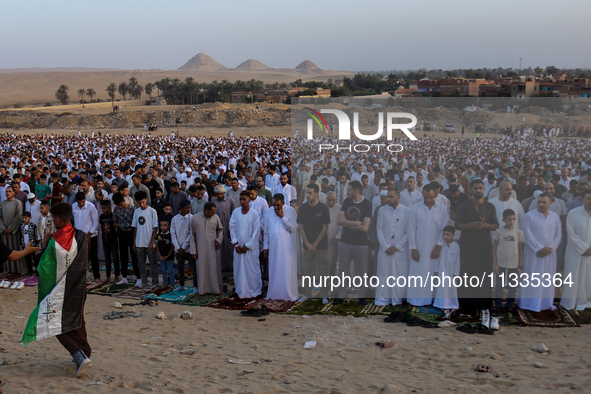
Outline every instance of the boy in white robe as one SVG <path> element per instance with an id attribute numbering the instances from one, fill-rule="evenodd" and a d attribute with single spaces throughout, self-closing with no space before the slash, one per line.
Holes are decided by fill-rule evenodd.
<path id="1" fill-rule="evenodd" d="M 459 308 L 459 304 L 457 294 L 457 287 L 453 285 L 453 279 L 459 276 L 460 272 L 460 251 L 459 244 L 454 241 L 455 229 L 453 226 L 446 226 L 443 230 L 443 237 L 444 241 L 439 258 L 438 267 L 436 274 L 440 279 L 439 285 L 435 290 L 435 301 L 432 305 L 444 311 L 445 316 L 449 316 L 449 310 L 454 310 Z"/>

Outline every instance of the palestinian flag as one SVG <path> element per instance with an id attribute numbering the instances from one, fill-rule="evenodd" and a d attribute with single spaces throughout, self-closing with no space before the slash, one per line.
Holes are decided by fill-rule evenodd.
<path id="1" fill-rule="evenodd" d="M 38 267 L 39 278 L 38 291 L 38 305 L 31 314 L 24 332 L 21 342 L 26 346 L 28 342 L 39 340 L 74 330 L 81 326 L 85 295 L 86 270 L 88 262 L 88 244 L 86 235 L 82 232 L 74 229 L 73 225 L 69 225 L 57 231 L 49 242 Z"/>

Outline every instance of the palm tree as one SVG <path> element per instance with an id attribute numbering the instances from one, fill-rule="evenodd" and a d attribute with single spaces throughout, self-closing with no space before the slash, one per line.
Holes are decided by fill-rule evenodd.
<path id="1" fill-rule="evenodd" d="M 107 92 L 109 97 L 111 100 L 113 105 L 114 105 L 115 97 L 115 95 L 117 91 L 117 86 L 116 84 L 112 82 L 106 89 Z"/>
<path id="2" fill-rule="evenodd" d="M 95 90 L 93 88 L 89 88 L 88 90 L 87 88 L 86 95 L 90 97 L 90 101 L 92 101 L 93 98 L 96 94 Z"/>
<path id="3" fill-rule="evenodd" d="M 132 99 L 133 98 L 137 98 L 136 95 L 136 87 L 138 86 L 138 82 L 136 78 L 135 77 L 131 77 L 128 82 L 127 87 L 128 85 L 128 91 Z"/>
<path id="4" fill-rule="evenodd" d="M 151 101 L 152 98 L 152 93 L 155 86 L 153 83 L 147 83 L 145 86 L 144 90 L 147 95 L 148 95 Z"/>
<path id="5" fill-rule="evenodd" d="M 126 97 L 126 95 L 128 92 L 128 87 L 127 83 L 123 82 L 121 82 L 118 87 L 118 93 L 122 96 L 124 101 L 125 101 Z"/>
<path id="6" fill-rule="evenodd" d="M 55 96 L 62 104 L 63 105 L 67 104 L 69 100 L 68 92 L 69 88 L 67 85 L 62 84 L 58 89 L 55 94 Z"/>
<path id="7" fill-rule="evenodd" d="M 133 93 L 134 97 L 134 98 L 138 100 L 141 99 L 142 92 L 144 88 L 142 85 L 138 84 L 134 87 Z"/>
<path id="8" fill-rule="evenodd" d="M 78 96 L 81 97 L 82 105 L 84 108 L 84 97 L 86 93 L 86 90 L 83 88 L 82 88 L 77 91 Z"/>

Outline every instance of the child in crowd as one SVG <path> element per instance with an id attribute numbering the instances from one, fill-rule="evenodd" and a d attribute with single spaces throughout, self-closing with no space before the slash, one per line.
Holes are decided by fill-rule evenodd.
<path id="1" fill-rule="evenodd" d="M 31 247 L 39 247 L 40 245 L 39 240 L 37 236 L 37 226 L 33 223 L 31 223 L 31 213 L 27 211 L 23 215 L 23 222 L 21 225 L 21 250 L 24 250 L 27 245 L 31 242 Z M 27 276 L 33 276 L 33 266 L 37 268 L 39 261 L 35 254 L 29 254 L 25 256 L 27 268 Z"/>
<path id="2" fill-rule="evenodd" d="M 165 220 L 160 220 L 160 229 L 156 237 L 157 249 L 163 282 L 163 286 L 174 286 L 175 282 L 174 263 L 174 250 L 170 230 L 170 223 Z M 171 279 L 168 279 L 169 275 Z"/>
<path id="3" fill-rule="evenodd" d="M 118 241 L 116 229 L 114 225 L 114 217 L 111 208 L 111 201 L 103 200 L 100 202 L 102 213 L 99 218 L 105 263 L 107 280 L 111 279 L 111 265 L 113 262 L 115 269 L 115 275 L 113 283 L 117 283 L 119 281 L 120 271 L 118 248 Z"/>
<path id="4" fill-rule="evenodd" d="M 493 257 L 493 265 L 496 276 L 495 291 L 495 308 L 502 308 L 503 286 L 511 282 L 516 282 L 520 274 L 523 261 L 524 245 L 525 239 L 523 231 L 514 226 L 517 220 L 515 212 L 511 209 L 506 209 L 503 213 L 503 221 L 506 225 L 498 228 L 494 234 Z M 516 286 L 509 286 L 507 297 L 506 307 L 510 309 L 515 308 L 515 302 Z M 504 280 L 501 279 L 500 274 L 504 274 Z M 516 278 L 515 281 L 512 277 Z"/>
<path id="5" fill-rule="evenodd" d="M 172 213 L 172 206 L 170 203 L 166 202 L 163 206 L 163 208 L 164 214 L 161 216 L 159 216 L 159 220 L 165 220 L 169 222 L 170 223 L 172 223 L 172 219 L 174 216 Z"/>
<path id="6" fill-rule="evenodd" d="M 432 305 L 443 310 L 445 318 L 449 318 L 452 312 L 459 308 L 459 304 L 457 294 L 457 288 L 453 284 L 453 279 L 460 275 L 460 251 L 459 244 L 453 240 L 456 231 L 454 227 L 449 225 L 443 228 L 444 243 L 441 250 L 438 262 L 438 271 L 434 274 L 440 277 L 440 282 L 435 292 L 435 301 Z"/>

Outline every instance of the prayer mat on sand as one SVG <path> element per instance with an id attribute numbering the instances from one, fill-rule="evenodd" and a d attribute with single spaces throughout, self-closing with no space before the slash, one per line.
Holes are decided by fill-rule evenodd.
<path id="1" fill-rule="evenodd" d="M 180 305 L 195 306 L 203 307 L 208 306 L 213 303 L 221 300 L 227 297 L 224 295 L 212 294 L 198 295 L 200 294 L 194 295 L 190 294 L 187 298 L 177 303 Z"/>
<path id="2" fill-rule="evenodd" d="M 146 296 L 152 292 L 152 290 L 148 288 L 138 288 L 134 287 L 127 290 L 113 295 L 114 297 L 126 299 L 132 299 L 141 300 L 145 298 Z"/>
<path id="3" fill-rule="evenodd" d="M 261 298 L 253 305 L 248 308 L 251 309 L 260 309 L 263 305 L 267 307 L 269 311 L 274 313 L 285 312 L 291 308 L 295 302 L 294 301 L 272 300 Z"/>
<path id="4" fill-rule="evenodd" d="M 575 316 L 574 317 L 579 324 L 591 324 L 591 308 L 587 308 L 581 311 L 579 310 L 571 310 L 570 312 L 571 316 Z"/>
<path id="5" fill-rule="evenodd" d="M 104 285 L 104 286 L 92 289 L 87 291 L 88 294 L 95 294 L 108 296 L 112 296 L 121 293 L 130 289 L 135 285 L 132 283 L 118 285 L 114 283 L 108 283 Z"/>
<path id="6" fill-rule="evenodd" d="M 252 308 L 259 300 L 263 298 L 262 294 L 260 297 L 252 298 L 247 298 L 241 299 L 236 294 L 222 299 L 218 301 L 212 303 L 206 306 L 218 309 L 241 310 L 246 310 Z"/>
<path id="7" fill-rule="evenodd" d="M 20 274 L 11 274 L 9 273 L 2 276 L 0 276 L 0 281 L 3 280 L 12 282 L 16 280 L 20 280 L 19 281 L 23 279 L 23 276 Z"/>
<path id="8" fill-rule="evenodd" d="M 526 326 L 547 327 L 579 327 L 579 325 L 570 313 L 569 311 L 563 308 L 558 308 L 555 310 L 549 310 L 540 312 L 536 312 L 520 309 L 517 312 L 519 320 Z"/>
<path id="9" fill-rule="evenodd" d="M 342 304 L 334 305 L 331 300 L 326 304 L 322 304 L 322 299 L 310 299 L 303 302 L 295 302 L 292 308 L 282 313 L 291 314 L 302 315 L 325 314 L 345 316 L 351 315 L 357 317 L 372 315 L 388 315 L 392 312 L 399 311 L 409 311 L 408 305 L 398 306 L 378 306 L 368 300 L 368 305 L 362 305 L 356 300 L 345 300 Z"/>
<path id="10" fill-rule="evenodd" d="M 102 287 L 107 284 L 111 282 L 109 281 L 98 282 L 92 281 L 86 281 L 86 289 L 87 291 L 98 288 Z"/>
<path id="11" fill-rule="evenodd" d="M 25 286 L 30 287 L 37 286 L 39 281 L 39 278 L 36 276 L 32 276 L 24 278 L 22 280 L 25 284 Z"/>
<path id="12" fill-rule="evenodd" d="M 186 287 L 185 290 L 177 291 L 171 291 L 174 289 L 168 285 L 168 291 L 164 292 L 160 292 L 160 294 L 152 293 L 148 294 L 145 298 L 148 299 L 155 299 L 160 301 L 173 302 L 179 302 L 187 299 L 191 295 L 193 291 L 193 287 Z"/>

